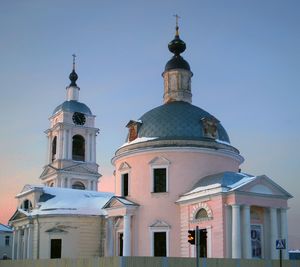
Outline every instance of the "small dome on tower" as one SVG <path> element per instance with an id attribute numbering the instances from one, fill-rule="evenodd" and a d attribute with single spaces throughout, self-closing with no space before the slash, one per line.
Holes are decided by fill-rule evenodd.
<path id="1" fill-rule="evenodd" d="M 188 62 L 181 56 L 179 55 L 182 53 L 186 50 L 186 45 L 184 41 L 180 39 L 179 34 L 178 20 L 177 22 L 176 20 L 176 31 L 174 39 L 170 42 L 169 41 L 168 47 L 169 51 L 175 55 L 166 63 L 165 70 L 166 71 L 173 69 L 182 69 L 189 70 L 190 72 L 190 67 Z"/>
<path id="2" fill-rule="evenodd" d="M 70 82 L 71 80 L 70 86 L 77 86 L 76 82 L 78 78 L 78 76 L 74 69 L 73 70 L 70 74 L 69 76 Z"/>

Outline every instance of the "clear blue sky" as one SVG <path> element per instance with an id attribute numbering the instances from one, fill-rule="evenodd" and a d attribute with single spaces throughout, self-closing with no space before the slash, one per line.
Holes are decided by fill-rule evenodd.
<path id="1" fill-rule="evenodd" d="M 183 56 L 189 62 L 194 75 L 192 81 L 193 103 L 216 116 L 227 130 L 233 146 L 237 147 L 246 160 L 241 170 L 255 175 L 266 174 L 292 194 L 295 198 L 290 201 L 289 224 L 293 247 L 300 248 L 300 236 L 298 226 L 300 222 L 300 180 L 299 176 L 300 162 L 300 109 L 299 105 L 300 95 L 300 0 L 268 0 L 178 1 L 174 0 L 154 1 L 85 1 L 81 0 L 43 1 L 2 0 L 0 4 L 0 79 L 1 83 L 0 116 L 1 129 L 0 134 L 0 220 L 5 223 L 9 212 L 15 204 L 14 195 L 19 192 L 25 183 L 39 184 L 38 178 L 46 159 L 46 138 L 43 132 L 49 127 L 48 119 L 55 107 L 65 100 L 65 88 L 69 83 L 68 76 L 71 70 L 72 54 L 77 53 L 77 72 L 79 76 L 78 84 L 81 88 L 80 101 L 85 102 L 97 117 L 97 126 L 100 130 L 97 146 L 97 156 L 103 176 L 110 176 L 113 170 L 110 162 L 115 150 L 124 142 L 126 134 L 125 124 L 131 119 L 136 119 L 151 108 L 162 104 L 163 82 L 161 75 L 165 64 L 171 56 L 166 44 L 174 37 L 174 14 L 178 13 L 183 18 L 179 21 L 181 37 L 187 44 L 187 49 Z"/>

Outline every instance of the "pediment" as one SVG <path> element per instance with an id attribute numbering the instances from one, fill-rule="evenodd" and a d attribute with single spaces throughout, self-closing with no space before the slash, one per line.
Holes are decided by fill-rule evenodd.
<path id="1" fill-rule="evenodd" d="M 9 222 L 16 221 L 14 220 L 22 219 L 27 217 L 27 215 L 20 210 L 19 209 L 15 211 L 15 212 L 9 220 Z"/>
<path id="2" fill-rule="evenodd" d="M 51 165 L 47 165 L 44 169 L 41 175 L 40 174 L 40 178 L 51 175 L 51 174 L 55 173 L 58 169 L 54 167 Z"/>
<path id="3" fill-rule="evenodd" d="M 151 165 L 169 165 L 170 163 L 170 161 L 164 157 L 160 156 L 154 158 L 148 163 Z"/>
<path id="4" fill-rule="evenodd" d="M 169 224 L 165 222 L 160 220 L 156 220 L 153 224 L 148 227 L 153 228 L 170 228 L 170 225 Z"/>
<path id="5" fill-rule="evenodd" d="M 74 165 L 66 167 L 60 171 L 67 172 L 73 172 L 79 174 L 85 174 L 89 173 L 88 174 L 101 176 L 102 175 L 97 172 L 88 168 L 88 167 L 82 164 L 78 165 Z"/>
<path id="6" fill-rule="evenodd" d="M 71 228 L 73 229 L 77 229 L 77 227 L 73 227 L 65 225 L 57 225 L 53 227 L 48 229 L 49 230 L 47 230 L 44 232 L 51 233 L 68 233 L 67 229 Z"/>
<path id="7" fill-rule="evenodd" d="M 286 198 L 290 198 L 293 196 L 290 194 L 280 186 L 271 179 L 265 175 L 260 175 L 262 176 L 257 176 L 256 179 L 255 179 L 237 189 L 240 191 L 251 193 L 261 194 L 268 195 L 273 196 L 271 195 L 277 196 L 281 196 Z"/>
<path id="8" fill-rule="evenodd" d="M 137 204 L 126 199 L 125 198 L 113 196 L 103 207 L 103 209 L 108 209 L 112 208 L 112 209 L 116 208 L 120 208 L 129 207 L 138 206 Z"/>
<path id="9" fill-rule="evenodd" d="M 123 171 L 129 171 L 127 170 L 131 169 L 131 167 L 127 162 L 123 162 L 123 164 L 122 162 L 118 170 L 122 172 Z"/>

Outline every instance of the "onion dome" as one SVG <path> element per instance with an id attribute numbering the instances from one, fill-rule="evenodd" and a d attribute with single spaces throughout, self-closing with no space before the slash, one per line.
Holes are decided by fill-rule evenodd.
<path id="1" fill-rule="evenodd" d="M 77 73 L 75 71 L 75 59 L 76 55 L 75 54 L 71 55 L 73 56 L 73 69 L 69 76 L 69 78 L 71 82 L 69 86 L 76 86 L 77 88 L 76 80 L 77 82 L 78 77 Z"/>
<path id="2" fill-rule="evenodd" d="M 182 69 L 189 70 L 190 72 L 190 68 L 189 64 L 180 54 L 184 52 L 186 48 L 186 45 L 184 41 L 180 39 L 179 34 L 179 28 L 177 23 L 176 26 L 176 31 L 174 39 L 170 42 L 169 41 L 168 47 L 169 51 L 175 55 L 167 62 L 167 63 L 165 67 L 165 71 L 173 69 Z"/>

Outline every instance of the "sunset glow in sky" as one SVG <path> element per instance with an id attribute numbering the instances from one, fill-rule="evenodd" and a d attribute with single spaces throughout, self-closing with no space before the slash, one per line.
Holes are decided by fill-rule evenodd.
<path id="1" fill-rule="evenodd" d="M 233 146 L 239 149 L 245 160 L 241 167 L 243 172 L 255 175 L 265 174 L 294 196 L 289 202 L 289 222 L 290 248 L 300 249 L 300 182 L 299 178 L 300 168 L 300 109 L 299 105 L 300 95 L 300 0 L 251 0 L 247 0 L 137 1 L 65 0 L 61 1 L 17 0 L 2 0 L 0 6 L 0 76 L 1 86 L 0 109 L 1 113 L 0 152 L 0 222 L 5 224 L 16 209 L 15 195 L 28 183 L 40 185 L 39 176 L 46 161 L 46 136 L 44 132 L 49 126 L 48 119 L 55 108 L 65 100 L 65 88 L 69 83 L 68 77 L 72 67 L 72 53 L 77 55 L 77 72 L 79 76 L 77 83 L 80 88 L 80 101 L 86 103 L 96 116 L 96 127 L 101 128 L 97 141 L 97 158 L 104 184 L 113 191 L 112 174 L 113 168 L 110 162 L 117 148 L 124 143 L 127 131 L 125 126 L 130 119 L 137 119 L 149 110 L 162 104 L 163 90 L 162 72 L 166 63 L 172 56 L 167 47 L 168 42 L 173 39 L 175 31 L 175 14 L 179 14 L 180 38 L 186 42 L 188 48 L 182 55 L 189 63 L 194 74 L 192 81 L 193 104 L 206 110 L 218 118 L 227 131 Z"/>

